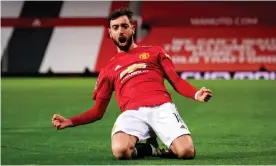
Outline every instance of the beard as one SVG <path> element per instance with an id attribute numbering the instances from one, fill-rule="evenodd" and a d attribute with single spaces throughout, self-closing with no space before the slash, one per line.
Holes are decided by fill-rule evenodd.
<path id="1" fill-rule="evenodd" d="M 117 40 L 113 38 L 112 39 L 117 47 L 122 51 L 123 51 L 127 52 L 129 49 L 133 41 L 132 42 L 133 36 L 133 35 L 129 36 L 130 37 L 121 36 L 117 39 L 119 40 Z"/>

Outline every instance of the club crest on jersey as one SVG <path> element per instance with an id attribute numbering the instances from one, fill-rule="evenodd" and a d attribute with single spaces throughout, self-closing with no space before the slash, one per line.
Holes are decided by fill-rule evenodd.
<path id="1" fill-rule="evenodd" d="M 147 53 L 143 53 L 139 55 L 139 58 L 143 60 L 148 59 L 150 55 Z"/>

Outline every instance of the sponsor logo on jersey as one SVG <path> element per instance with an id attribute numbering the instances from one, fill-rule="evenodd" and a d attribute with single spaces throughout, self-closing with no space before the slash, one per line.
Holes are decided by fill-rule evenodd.
<path id="1" fill-rule="evenodd" d="M 148 59 L 150 55 L 147 53 L 143 53 L 139 55 L 139 58 L 143 60 Z"/>
<path id="2" fill-rule="evenodd" d="M 131 73 L 137 70 L 138 69 L 145 69 L 146 68 L 146 64 L 145 63 L 141 63 L 139 64 L 134 64 L 128 67 L 123 71 L 122 71 L 120 75 L 120 79 L 127 74 Z"/>

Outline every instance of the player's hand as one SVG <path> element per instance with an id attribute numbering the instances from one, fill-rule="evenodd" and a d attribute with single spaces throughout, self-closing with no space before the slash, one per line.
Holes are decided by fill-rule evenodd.
<path id="1" fill-rule="evenodd" d="M 207 102 L 211 99 L 212 95 L 212 91 L 211 90 L 204 87 L 202 88 L 198 91 L 196 95 L 196 99 L 201 102 Z"/>
<path id="2" fill-rule="evenodd" d="M 64 118 L 63 116 L 56 114 L 54 114 L 52 119 L 52 123 L 53 125 L 57 130 L 64 129 L 73 125 L 70 119 Z"/>

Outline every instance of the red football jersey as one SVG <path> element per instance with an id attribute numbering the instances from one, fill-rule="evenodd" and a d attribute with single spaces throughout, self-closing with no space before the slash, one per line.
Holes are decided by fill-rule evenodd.
<path id="1" fill-rule="evenodd" d="M 167 91 L 165 87 L 164 82 L 165 75 L 161 61 L 166 58 L 170 59 L 170 58 L 161 47 L 155 46 L 139 46 L 128 52 L 117 53 L 115 57 L 111 59 L 104 69 L 102 69 L 99 75 L 93 95 L 93 99 L 99 98 L 106 99 L 110 99 L 112 96 L 112 92 L 115 91 L 116 97 L 117 102 L 122 112 L 126 110 L 136 110 L 140 107 L 147 106 L 154 106 L 162 104 L 166 102 L 171 102 L 171 96 Z"/>

